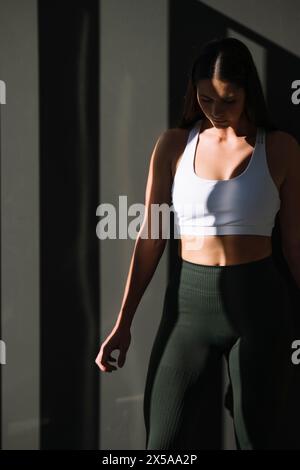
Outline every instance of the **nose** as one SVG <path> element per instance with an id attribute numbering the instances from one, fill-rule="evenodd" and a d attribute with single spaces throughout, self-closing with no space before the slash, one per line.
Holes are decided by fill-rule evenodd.
<path id="1" fill-rule="evenodd" d="M 219 120 L 223 119 L 222 112 L 223 111 L 222 106 L 218 104 L 214 104 L 212 108 L 212 114 L 213 118 Z"/>

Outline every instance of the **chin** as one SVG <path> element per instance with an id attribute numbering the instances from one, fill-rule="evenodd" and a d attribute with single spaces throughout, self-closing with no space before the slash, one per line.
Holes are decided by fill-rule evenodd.
<path id="1" fill-rule="evenodd" d="M 218 122 L 214 120 L 212 120 L 213 125 L 217 127 L 220 126 L 225 127 L 223 126 L 228 126 L 228 122 L 229 121 L 225 120 L 221 122 Z"/>

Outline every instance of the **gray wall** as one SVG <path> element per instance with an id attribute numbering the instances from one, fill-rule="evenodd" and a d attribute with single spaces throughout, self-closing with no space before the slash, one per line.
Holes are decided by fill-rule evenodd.
<path id="1" fill-rule="evenodd" d="M 277 45 L 298 56 L 300 55 L 299 31 L 300 19 L 299 1 L 295 0 L 265 0 L 261 2 L 258 0 L 242 0 L 238 2 L 235 0 L 198 0 L 202 3 L 210 7 L 243 25 L 247 27 L 264 38 L 274 42 Z"/>
<path id="2" fill-rule="evenodd" d="M 1 181 L 2 263 L 1 267 L 2 271 L 2 339 L 6 344 L 6 364 L 1 366 L 2 376 L 2 449 L 37 449 L 39 445 L 39 222 L 38 109 L 37 4 L 36 0 L 0 0 L 0 51 L 1 59 L 0 79 L 6 82 L 6 104 L 1 105 L 1 169 Z"/>

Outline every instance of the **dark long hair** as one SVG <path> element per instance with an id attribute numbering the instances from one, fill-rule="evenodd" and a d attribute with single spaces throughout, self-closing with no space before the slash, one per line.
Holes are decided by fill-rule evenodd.
<path id="1" fill-rule="evenodd" d="M 203 45 L 195 58 L 189 71 L 187 88 L 184 100 L 182 116 L 177 124 L 177 128 L 191 128 L 197 120 L 205 117 L 199 105 L 197 98 L 197 83 L 202 79 L 211 79 L 216 75 L 220 80 L 230 82 L 238 87 L 242 87 L 245 91 L 245 112 L 250 122 L 254 123 L 258 127 L 263 127 L 266 131 L 279 130 L 270 117 L 265 100 L 262 87 L 258 73 L 250 51 L 246 45 L 241 41 L 232 37 L 216 37 Z"/>

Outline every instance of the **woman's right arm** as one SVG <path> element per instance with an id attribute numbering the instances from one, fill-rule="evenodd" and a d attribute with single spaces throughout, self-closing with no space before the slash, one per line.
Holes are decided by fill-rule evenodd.
<path id="1" fill-rule="evenodd" d="M 171 205 L 171 187 L 172 183 L 171 162 L 171 158 L 174 145 L 174 131 L 170 129 L 160 135 L 154 147 L 150 160 L 145 196 L 145 209 L 143 222 L 136 239 L 131 260 L 122 301 L 118 315 L 112 332 L 104 343 L 102 344 L 100 352 L 96 360 L 101 370 L 108 371 L 116 369 L 107 363 L 107 359 L 112 360 L 116 359 L 109 357 L 113 349 L 120 348 L 120 353 L 118 361 L 120 366 L 124 365 L 126 352 L 129 346 L 130 340 L 130 329 L 136 310 L 145 291 L 153 276 L 166 245 L 167 239 L 163 238 L 165 223 L 165 219 L 159 219 L 159 225 L 157 220 L 151 220 L 151 204 L 164 204 Z M 152 229 L 157 229 L 158 234 L 158 238 L 151 238 Z M 145 234 L 149 236 L 144 239 Z M 166 221 L 169 222 L 169 216 Z"/>

